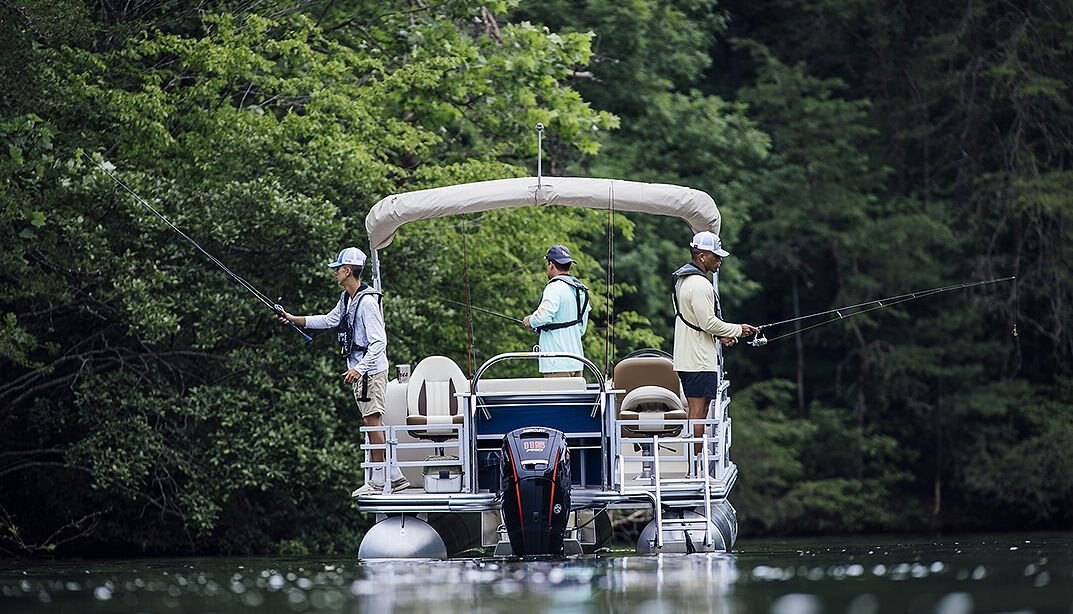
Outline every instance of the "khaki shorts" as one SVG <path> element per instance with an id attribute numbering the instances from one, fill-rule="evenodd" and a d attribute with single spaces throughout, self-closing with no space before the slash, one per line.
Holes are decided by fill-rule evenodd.
<path id="1" fill-rule="evenodd" d="M 354 397 L 362 416 L 383 415 L 385 411 L 385 398 L 387 381 L 387 369 L 378 373 L 365 375 L 352 385 Z"/>

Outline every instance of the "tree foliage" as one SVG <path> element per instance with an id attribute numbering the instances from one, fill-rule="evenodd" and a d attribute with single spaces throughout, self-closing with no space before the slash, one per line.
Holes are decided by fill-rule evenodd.
<path id="1" fill-rule="evenodd" d="M 769 330 L 770 346 L 728 350 L 740 479 L 732 494 L 747 534 L 1068 526 L 1073 489 L 1069 482 L 1073 299 L 1073 120 L 1070 112 L 1073 10 L 1064 2 L 928 4 L 910 2 L 646 0 L 529 3 L 510 0 L 252 2 L 13 0 L 0 5 L 0 369 L 0 547 L 10 551 L 274 552 L 353 551 L 366 522 L 344 496 L 360 476 L 359 421 L 325 337 L 306 346 L 261 303 L 111 179 L 99 164 L 267 297 L 281 296 L 291 312 L 324 313 L 338 296 L 324 265 L 343 245 L 365 245 L 363 220 L 371 205 L 388 193 L 528 174 L 538 148 L 533 125 L 544 123 L 546 171 L 690 185 L 715 196 L 730 257 L 719 276 L 726 319 L 761 324 L 923 288 L 1016 274 L 1017 281 L 922 299 L 804 331 L 818 319 Z M 585 353 L 600 365 L 641 346 L 669 347 L 673 326 L 669 274 L 688 258 L 689 229 L 678 221 L 552 208 L 489 213 L 406 226 L 382 255 L 390 361 L 409 362 L 441 352 L 463 364 L 535 342 L 519 325 L 458 306 L 464 302 L 519 318 L 531 310 L 544 280 L 540 265 L 547 245 L 562 241 L 578 256 L 578 274 L 592 289 L 594 311 Z"/>

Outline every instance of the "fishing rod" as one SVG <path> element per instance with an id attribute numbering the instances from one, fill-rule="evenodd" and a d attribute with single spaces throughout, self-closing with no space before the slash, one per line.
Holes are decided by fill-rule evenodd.
<path id="1" fill-rule="evenodd" d="M 443 301 L 485 313 L 509 320 L 513 322 L 521 324 L 522 320 L 517 318 L 486 309 L 466 304 L 461 302 L 448 299 L 441 299 Z"/>
<path id="2" fill-rule="evenodd" d="M 1015 276 L 1005 277 L 957 284 L 916 291 L 832 309 L 807 315 L 766 324 L 757 327 L 759 331 L 753 339 L 747 343 L 754 347 L 761 347 L 770 342 L 799 334 L 811 329 L 826 325 L 833 322 L 876 310 L 894 306 L 906 302 L 950 291 L 1017 280 Z M 769 339 L 763 334 L 763 330 L 808 319 L 825 316 L 835 313 L 836 317 Z M 853 309 L 861 309 L 852 313 L 845 314 L 841 312 Z"/>
<path id="3" fill-rule="evenodd" d="M 192 245 L 225 273 L 267 306 L 278 315 L 283 315 L 284 309 L 279 302 L 281 298 L 274 303 L 249 282 L 228 268 L 225 264 L 202 247 L 193 239 L 167 219 L 123 182 L 105 166 L 82 151 L 82 155 L 108 176 L 118 185 L 128 192 L 141 204 L 154 214 L 184 239 Z M 292 322 L 287 321 L 289 325 L 304 338 L 308 344 L 313 339 Z"/>

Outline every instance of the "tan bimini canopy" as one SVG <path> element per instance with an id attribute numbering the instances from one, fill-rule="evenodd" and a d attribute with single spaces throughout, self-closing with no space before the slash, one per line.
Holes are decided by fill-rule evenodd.
<path id="1" fill-rule="evenodd" d="M 547 177 L 541 180 L 541 188 L 537 189 L 537 177 L 480 182 L 423 190 L 388 196 L 376 203 L 366 218 L 366 226 L 371 249 L 378 250 L 391 244 L 398 229 L 409 222 L 466 213 L 472 213 L 512 207 L 553 205 L 607 210 L 612 207 L 617 211 L 638 212 L 679 217 L 695 232 L 707 230 L 718 234 L 720 229 L 720 215 L 713 199 L 707 193 L 689 188 L 664 184 L 653 184 L 610 179 Z"/>

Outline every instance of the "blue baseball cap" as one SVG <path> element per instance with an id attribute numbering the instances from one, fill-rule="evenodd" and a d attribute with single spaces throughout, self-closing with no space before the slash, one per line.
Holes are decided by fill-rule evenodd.
<path id="1" fill-rule="evenodd" d="M 569 264 L 574 262 L 570 255 L 569 251 L 565 246 L 558 244 L 550 247 L 546 255 L 546 259 L 561 265 Z"/>
<path id="2" fill-rule="evenodd" d="M 331 268 L 337 268 L 344 265 L 350 265 L 363 266 L 366 260 L 366 255 L 359 249 L 355 247 L 349 247 L 342 250 L 335 261 L 326 265 Z"/>

